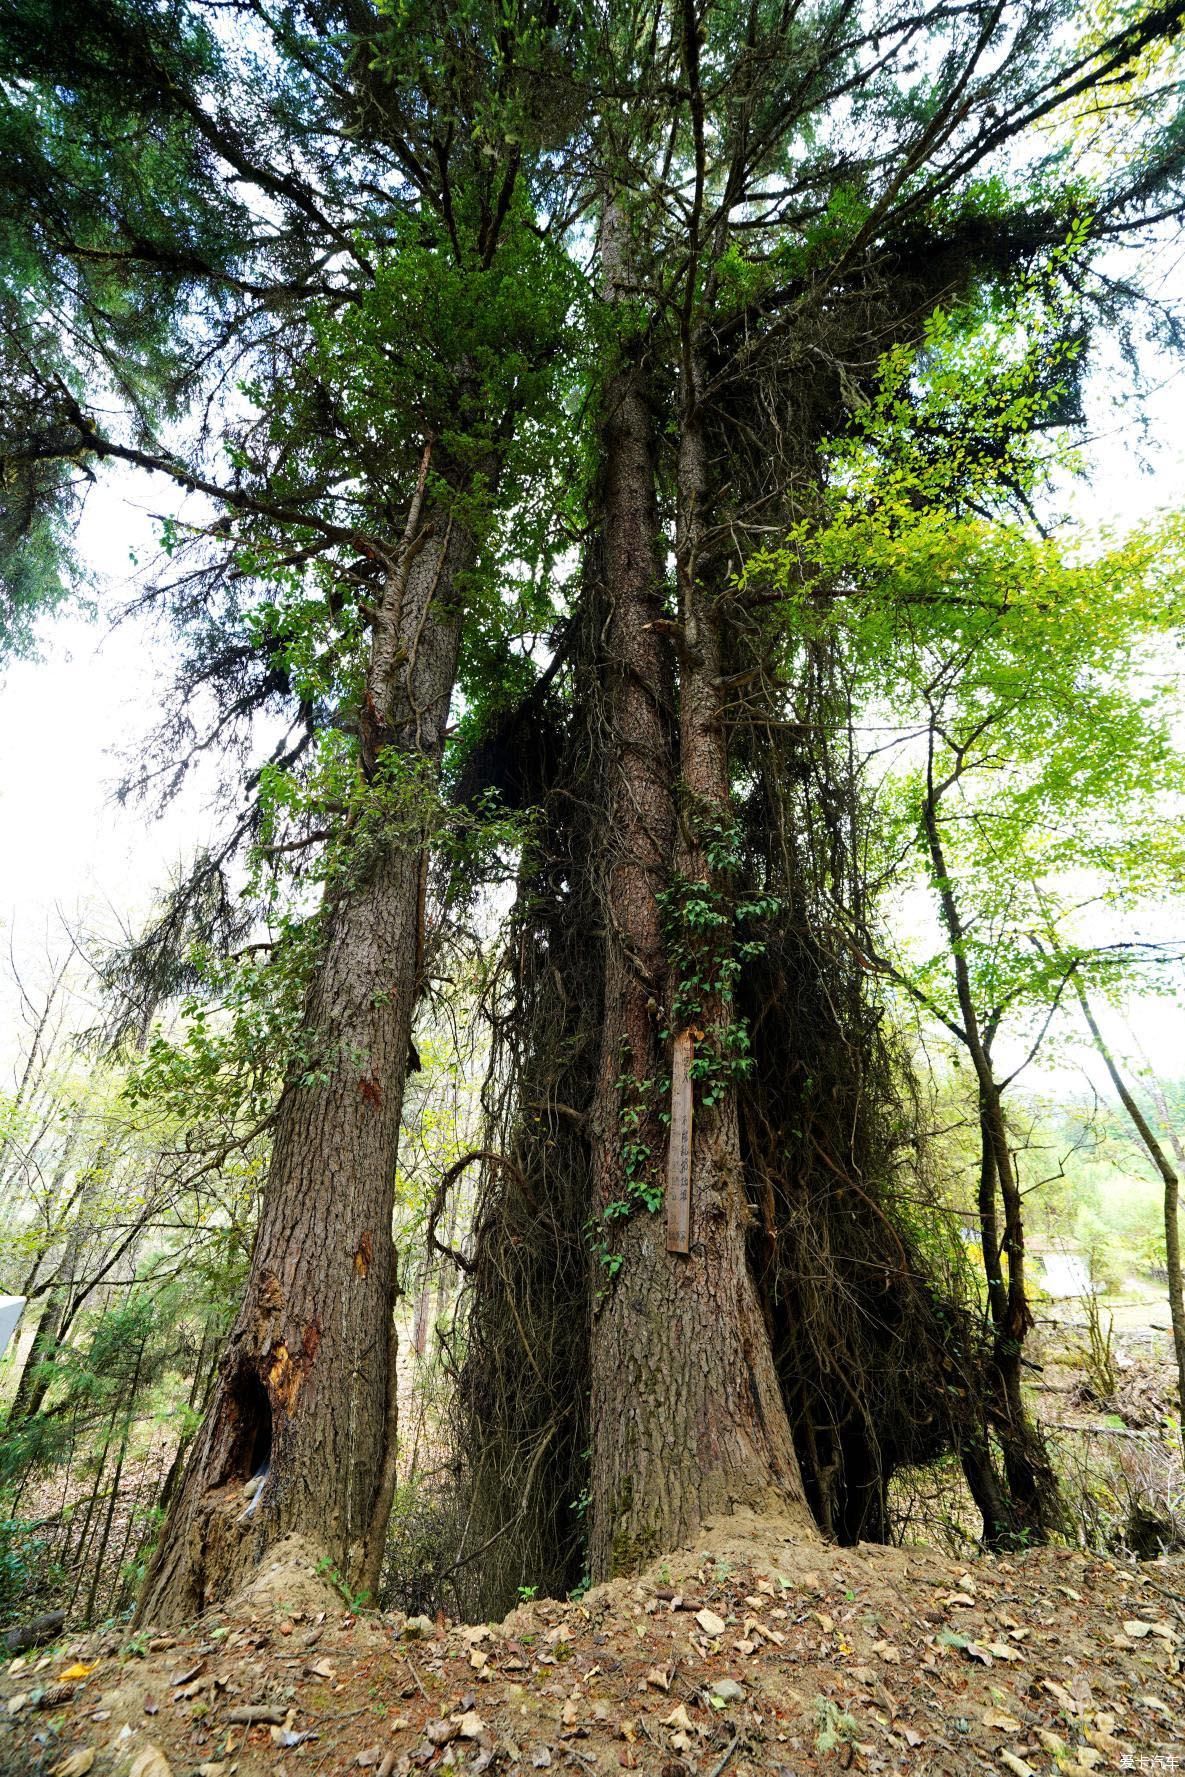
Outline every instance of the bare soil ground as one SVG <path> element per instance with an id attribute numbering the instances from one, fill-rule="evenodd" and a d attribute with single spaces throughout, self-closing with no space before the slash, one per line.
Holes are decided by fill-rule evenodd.
<path id="1" fill-rule="evenodd" d="M 645 1772 L 661 1777 L 738 1777 L 840 1770 L 904 1773 L 1059 1772 L 1174 1769 L 1185 1762 L 1185 1560 L 1126 1564 L 1062 1550 L 964 1562 L 924 1548 L 796 1546 L 767 1520 L 728 1519 L 709 1531 L 700 1550 L 673 1555 L 640 1579 L 595 1589 L 580 1603 L 531 1601 L 491 1627 L 351 1615 L 299 1550 L 272 1566 L 234 1609 L 205 1617 L 189 1635 L 77 1638 L 9 1665 L 0 1677 L 0 1771 L 105 1777 L 398 1777 L 423 1770 Z"/>

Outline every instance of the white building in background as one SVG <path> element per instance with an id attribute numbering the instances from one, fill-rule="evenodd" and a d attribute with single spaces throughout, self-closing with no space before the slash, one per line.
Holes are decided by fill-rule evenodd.
<path id="1" fill-rule="evenodd" d="M 1042 1267 L 1035 1281 L 1045 1293 L 1055 1299 L 1082 1298 L 1096 1293 L 1098 1287 L 1092 1281 L 1089 1255 L 1065 1241 L 1050 1241 L 1032 1240 L 1026 1242 L 1026 1255 Z"/>
<path id="2" fill-rule="evenodd" d="M 26 1300 L 24 1296 L 0 1296 L 0 1358 L 5 1354 L 10 1340 L 18 1325 Z"/>

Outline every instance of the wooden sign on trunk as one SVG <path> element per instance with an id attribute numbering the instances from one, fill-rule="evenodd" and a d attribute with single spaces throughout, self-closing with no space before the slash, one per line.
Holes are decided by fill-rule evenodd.
<path id="1" fill-rule="evenodd" d="M 690 1249 L 690 1201 L 692 1154 L 693 1090 L 690 1069 L 694 1050 L 691 1030 L 686 1030 L 675 1036 L 672 1057 L 671 1109 L 666 1190 L 667 1228 L 666 1246 L 669 1252 L 687 1254 Z"/>

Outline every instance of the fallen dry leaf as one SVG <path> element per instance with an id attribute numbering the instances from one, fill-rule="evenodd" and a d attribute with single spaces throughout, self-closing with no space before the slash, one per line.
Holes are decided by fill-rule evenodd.
<path id="1" fill-rule="evenodd" d="M 66 1756 L 53 1767 L 54 1777 L 85 1777 L 85 1773 L 89 1772 L 94 1764 L 96 1755 L 93 1748 L 88 1747 L 78 1749 Z"/>
<path id="2" fill-rule="evenodd" d="M 96 1668 L 98 1661 L 87 1664 L 75 1661 L 60 1674 L 62 1681 L 83 1679 L 91 1674 Z"/>
<path id="3" fill-rule="evenodd" d="M 725 1621 L 712 1611 L 706 1607 L 696 1612 L 696 1620 L 705 1633 L 713 1637 L 721 1636 L 725 1632 L 726 1626 Z"/>
<path id="4" fill-rule="evenodd" d="M 175 1690 L 173 1698 L 174 1702 L 190 1700 L 212 1684 L 212 1679 L 206 1675 L 199 1677 Z"/>
<path id="5" fill-rule="evenodd" d="M 982 1717 L 985 1727 L 1011 1734 L 1021 1733 L 1022 1724 L 1009 1714 L 1002 1712 L 988 1712 Z"/>
<path id="6" fill-rule="evenodd" d="M 1000 1751 L 999 1756 L 1001 1760 L 1014 1775 L 1014 1777 L 1036 1777 L 1035 1769 L 1021 1757 L 1005 1749 Z"/>
<path id="7" fill-rule="evenodd" d="M 132 1761 L 127 1777 L 172 1777 L 171 1768 L 163 1752 L 155 1745 L 149 1742 Z"/>

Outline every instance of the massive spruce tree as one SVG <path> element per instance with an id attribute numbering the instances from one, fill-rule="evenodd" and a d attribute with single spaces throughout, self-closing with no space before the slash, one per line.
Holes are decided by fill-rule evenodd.
<path id="1" fill-rule="evenodd" d="M 803 1526 L 803 1483 L 817 1519 L 838 1536 L 884 1535 L 891 1468 L 947 1446 L 960 1449 L 990 1537 L 1031 1539 L 1058 1517 L 1051 1475 L 1018 1393 L 1019 1328 L 990 1355 L 950 1351 L 949 1320 L 916 1281 L 923 1267 L 884 1214 L 886 1075 L 854 943 L 836 953 L 835 929 L 859 932 L 864 911 L 855 787 L 844 783 L 842 685 L 823 649 L 789 647 L 738 580 L 749 552 L 813 507 L 825 478 L 823 448 L 874 395 L 881 356 L 894 345 L 919 346 L 937 309 L 990 310 L 1042 266 L 1081 293 L 1102 244 L 1175 212 L 1180 169 L 1180 112 L 1149 122 L 1138 164 L 1087 178 L 1053 125 L 1110 88 L 1139 114 L 1130 82 L 1146 46 L 1176 32 L 1176 11 L 1135 13 L 1084 43 L 1071 7 L 984 7 L 967 11 L 709 6 L 611 10 L 603 19 L 602 70 L 615 100 L 596 121 L 602 302 L 620 318 L 601 390 L 587 585 L 602 614 L 575 707 L 596 709 L 598 825 L 586 843 L 598 912 L 575 890 L 570 911 L 602 934 L 599 1029 L 539 1020 L 556 1067 L 551 1116 L 539 1127 L 540 1052 L 528 1055 L 531 1118 L 503 1127 L 530 1192 L 555 1175 L 556 1120 L 583 1115 L 588 1139 L 558 1197 L 591 1210 L 595 1259 L 588 1347 L 589 1572 L 602 1579 L 690 1536 L 706 1513 L 757 1504 Z M 510 1490 L 537 1477 L 558 1416 L 583 1424 L 583 1403 L 564 1404 L 544 1389 L 534 1432 L 514 1413 L 521 1466 L 508 1466 Z M 681 1179 L 668 1166 L 674 1053 L 693 1045 L 694 1114 Z M 480 1229 L 492 1243 L 515 1198 L 500 1169 Z M 661 1211 L 672 1182 L 688 1197 L 689 1225 L 668 1240 Z M 538 897 L 523 910 L 540 943 L 554 943 L 555 912 Z M 1015 407 L 1018 430 L 1051 417 L 1041 401 Z M 993 1474 L 989 1437 L 1006 1450 L 1007 1484 Z M 582 1072 L 571 1055 L 582 1032 L 596 1059 Z M 582 757 L 559 794 L 590 786 Z M 1059 395 L 1061 420 L 1073 418 L 1072 375 Z M 941 1403 L 974 1399 L 961 1424 Z M 525 999 L 543 991 L 531 964 Z M 1069 328 L 1090 328 L 1088 301 Z"/>
<path id="2" fill-rule="evenodd" d="M 1077 287 L 1086 325 L 1095 257 L 1108 240 L 1176 215 L 1181 118 L 1141 115 L 1140 56 L 1175 33 L 1185 5 L 1137 6 L 1087 35 L 1066 0 L 958 7 L 605 4 L 258 5 L 5 2 L 2 29 L 5 582 L 15 611 L 44 596 L 87 484 L 115 465 L 167 482 L 187 499 L 165 528 L 175 564 L 151 595 L 177 625 L 184 657 L 178 694 L 144 777 L 174 782 L 197 751 L 250 749 L 258 717 L 282 714 L 288 727 L 270 759 L 251 758 L 227 836 L 182 885 L 131 960 L 141 1026 L 195 944 L 242 950 L 254 904 L 232 905 L 226 871 L 252 841 L 257 869 L 312 858 L 320 905 L 286 921 L 267 965 L 296 995 L 284 1018 L 271 1158 L 246 1296 L 145 1588 L 145 1615 L 181 1617 L 224 1595 L 280 1535 L 303 1532 L 347 1573 L 374 1572 L 393 1476 L 391 1200 L 413 1014 L 424 979 L 427 870 L 453 843 L 440 785 L 459 676 L 470 705 L 451 782 L 470 808 L 489 790 L 545 811 L 520 894 L 518 1067 L 500 1101 L 496 1158 L 475 1245 L 474 1313 L 496 1321 L 507 1268 L 482 1258 L 513 1224 L 513 1190 L 545 1186 L 517 1252 L 574 1343 L 544 1394 L 484 1390 L 478 1341 L 466 1388 L 476 1450 L 513 1418 L 497 1483 L 534 1522 L 544 1577 L 572 1577 L 578 1451 L 589 1438 L 589 1569 L 600 1578 L 692 1535 L 706 1514 L 746 1504 L 843 1536 L 881 1534 L 893 1436 L 834 1372 L 828 1289 L 871 1334 L 852 1352 L 905 1372 L 893 1409 L 906 1417 L 944 1374 L 914 1254 L 867 1300 L 866 1252 L 821 1273 L 801 1234 L 815 1225 L 885 1240 L 869 1086 L 880 1063 L 858 968 L 832 935 L 862 897 L 857 824 L 840 756 L 842 691 L 826 651 L 776 633 L 783 613 L 744 588 L 751 551 L 813 510 L 825 479 L 824 446 L 872 396 L 885 350 L 917 343 L 938 308 L 999 302 L 1037 266 Z M 577 545 L 582 565 L 550 665 L 508 648 L 517 580 L 536 588 L 560 543 Z M 1075 167 L 1064 120 L 1099 91 L 1134 110 L 1139 153 Z M 1043 1522 L 1031 1429 L 1007 1398 L 991 1405 L 992 1433 L 1008 1446 L 1018 1532 Z M 667 1164 L 674 1091 L 687 1153 Z M 565 1262 L 538 1262 L 541 1226 Z M 552 621 L 540 595 L 524 632 Z"/>
<path id="3" fill-rule="evenodd" d="M 545 192 L 535 176 L 554 116 L 546 70 L 564 53 L 557 9 L 455 16 L 423 7 L 401 23 L 364 7 L 245 8 L 116 6 L 7 9 L 5 20 L 5 364 L 15 392 L 5 418 L 6 506 L 14 575 L 49 544 L 62 510 L 109 461 L 132 465 L 204 500 L 178 529 L 199 534 L 163 597 L 182 630 L 188 674 L 160 741 L 174 778 L 187 757 L 278 707 L 293 725 L 264 768 L 252 770 L 230 837 L 187 881 L 135 960 L 158 984 L 194 938 L 210 938 L 226 906 L 220 872 L 261 815 L 261 793 L 308 760 L 307 798 L 291 837 L 269 820 L 279 846 L 326 848 L 321 910 L 300 932 L 302 1000 L 278 1109 L 247 1294 L 149 1579 L 143 1607 L 156 1618 L 189 1614 L 223 1593 L 278 1535 L 300 1530 L 352 1573 L 383 1534 L 393 1472 L 392 1207 L 402 1095 L 423 956 L 425 875 L 441 759 L 464 631 L 481 632 L 482 568 L 504 503 L 524 499 L 524 463 L 544 464 L 554 436 L 555 373 L 571 290 L 535 211 Z M 211 733 L 196 732 L 189 702 L 204 687 L 218 704 Z"/>

